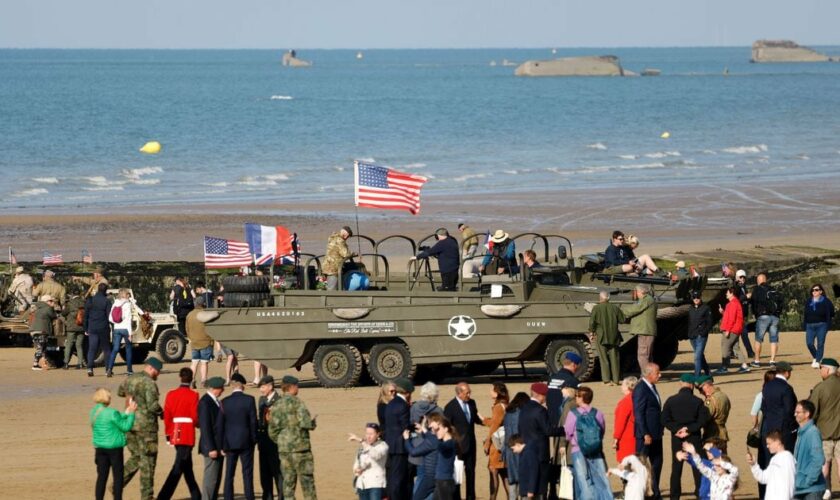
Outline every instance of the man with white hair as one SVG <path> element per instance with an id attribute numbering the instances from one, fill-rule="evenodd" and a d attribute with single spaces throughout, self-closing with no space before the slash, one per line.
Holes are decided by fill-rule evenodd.
<path id="1" fill-rule="evenodd" d="M 31 276 L 26 273 L 23 266 L 18 266 L 15 270 L 15 276 L 7 292 L 16 298 L 17 306 L 18 311 L 22 313 L 28 309 L 33 302 L 33 280 Z"/>
<path id="2" fill-rule="evenodd" d="M 823 358 L 820 365 L 820 375 L 823 380 L 813 388 L 809 400 L 814 404 L 815 410 L 812 417 L 822 436 L 822 446 L 825 459 L 823 471 L 826 481 L 826 490 L 824 498 L 831 498 L 831 474 L 832 464 L 836 461 L 840 472 L 840 377 L 836 376 L 840 363 L 832 358 Z"/>
<path id="3" fill-rule="evenodd" d="M 619 307 L 609 303 L 610 295 L 609 291 L 601 291 L 599 295 L 599 304 L 595 305 L 591 312 L 589 327 L 589 334 L 595 337 L 595 345 L 598 350 L 602 377 L 602 381 L 611 385 L 618 385 L 620 377 L 619 350 L 621 339 L 617 324 L 624 322 L 624 315 Z"/>
<path id="4" fill-rule="evenodd" d="M 630 319 L 630 334 L 637 337 L 637 356 L 640 369 L 643 373 L 650 360 L 650 356 L 657 331 L 656 319 L 657 311 L 657 305 L 651 296 L 649 286 L 645 284 L 638 284 L 634 290 L 634 298 L 638 301 L 634 304 L 623 307 L 621 311 L 626 319 Z"/>

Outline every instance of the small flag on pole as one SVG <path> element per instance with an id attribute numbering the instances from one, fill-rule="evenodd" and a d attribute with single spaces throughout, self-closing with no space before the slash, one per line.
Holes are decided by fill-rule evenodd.
<path id="1" fill-rule="evenodd" d="M 85 264 L 92 264 L 93 262 L 92 256 L 90 252 L 86 249 L 82 249 L 82 263 Z"/>
<path id="2" fill-rule="evenodd" d="M 491 252 L 494 244 L 492 240 L 491 239 L 491 234 L 489 229 L 487 230 L 484 246 L 487 251 L 487 253 Z"/>
<path id="3" fill-rule="evenodd" d="M 51 254 L 45 251 L 43 253 L 43 265 L 58 265 L 63 264 L 63 258 L 62 254 Z"/>
<path id="4" fill-rule="evenodd" d="M 389 209 L 404 209 L 415 215 L 419 214 L 420 206 L 420 190 L 428 178 L 421 176 L 397 171 L 390 168 L 355 161 L 354 165 L 355 183 L 355 205 L 361 207 Z"/>
<path id="5" fill-rule="evenodd" d="M 9 247 L 9 259 L 10 265 L 14 265 L 13 266 L 17 265 L 17 259 L 11 247 Z"/>
<path id="6" fill-rule="evenodd" d="M 232 268 L 251 265 L 253 259 L 247 243 L 238 241 L 204 236 L 204 259 L 206 268 Z"/>
<path id="7" fill-rule="evenodd" d="M 254 257 L 254 261 L 256 265 L 262 265 L 271 263 L 276 256 L 282 257 L 295 256 L 299 253 L 296 233 L 290 233 L 284 226 L 266 226 L 257 224 L 245 223 L 245 238 Z M 283 258 L 283 264 L 291 260 Z"/>

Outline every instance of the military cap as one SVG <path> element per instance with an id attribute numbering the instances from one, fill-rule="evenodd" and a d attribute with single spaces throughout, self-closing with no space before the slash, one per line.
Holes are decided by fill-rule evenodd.
<path id="1" fill-rule="evenodd" d="M 352 229 L 348 226 L 343 226 L 342 229 L 343 230 L 347 232 L 348 236 L 352 236 L 353 234 L 353 233 Z"/>
<path id="2" fill-rule="evenodd" d="M 784 361 L 780 361 L 776 363 L 776 371 L 779 372 L 788 372 L 793 370 L 792 365 L 788 362 Z"/>
<path id="3" fill-rule="evenodd" d="M 54 277 L 55 275 L 54 271 L 48 269 L 44 271 L 44 276 L 47 277 Z"/>
<path id="4" fill-rule="evenodd" d="M 289 385 L 298 385 L 299 383 L 299 379 L 291 375 L 284 375 L 281 381 L 282 384 Z"/>
<path id="5" fill-rule="evenodd" d="M 575 364 L 581 365 L 580 364 L 582 363 L 582 359 L 577 353 L 573 352 L 568 352 L 564 354 L 564 359 Z"/>
<path id="6" fill-rule="evenodd" d="M 268 384 L 270 384 L 274 386 L 275 381 L 272 375 L 266 375 L 260 379 L 258 385 L 260 386 Z"/>
<path id="7" fill-rule="evenodd" d="M 15 273 L 18 274 L 23 273 L 24 271 L 24 267 L 22 266 L 17 266 L 15 269 Z"/>
<path id="8" fill-rule="evenodd" d="M 212 388 L 216 389 L 224 387 L 225 382 L 224 378 L 217 376 L 208 379 L 205 384 L 207 388 Z"/>
<path id="9" fill-rule="evenodd" d="M 410 393 L 414 392 L 415 388 L 413 384 L 410 379 L 404 378 L 399 378 L 393 381 L 398 390 L 403 392 Z"/>
<path id="10" fill-rule="evenodd" d="M 712 376 L 708 375 L 701 375 L 697 377 L 696 376 L 695 384 L 699 387 L 707 383 L 714 383 L 714 380 Z"/>
<path id="11" fill-rule="evenodd" d="M 840 368 L 840 363 L 836 360 L 832 358 L 823 358 L 821 362 L 820 363 L 821 366 L 827 366 L 836 368 Z"/>
<path id="12" fill-rule="evenodd" d="M 230 380 L 233 382 L 237 382 L 243 385 L 247 383 L 245 377 L 241 374 L 237 372 L 232 375 Z"/>
<path id="13" fill-rule="evenodd" d="M 693 374 L 689 373 L 685 373 L 680 376 L 680 382 L 694 384 L 695 382 L 695 378 Z"/>
<path id="14" fill-rule="evenodd" d="M 163 363 L 157 358 L 151 357 L 146 360 L 145 364 L 150 366 L 158 371 L 161 371 L 163 367 Z"/>
<path id="15" fill-rule="evenodd" d="M 530 387 L 531 392 L 545 396 L 548 392 L 548 385 L 543 382 L 536 382 L 538 383 L 533 383 Z"/>
<path id="16" fill-rule="evenodd" d="M 100 275 L 104 273 L 104 269 L 101 267 L 97 267 L 93 269 L 92 273 L 99 274 L 101 274 Z"/>

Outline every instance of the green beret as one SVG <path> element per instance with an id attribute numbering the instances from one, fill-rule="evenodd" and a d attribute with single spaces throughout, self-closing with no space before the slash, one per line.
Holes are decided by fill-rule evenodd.
<path id="1" fill-rule="evenodd" d="M 299 379 L 291 375 L 286 375 L 281 379 L 282 384 L 291 385 L 298 385 L 299 383 Z"/>
<path id="2" fill-rule="evenodd" d="M 836 368 L 840 368 L 840 363 L 836 360 L 832 358 L 823 358 L 821 362 L 820 363 L 821 366 L 827 366 Z"/>
<path id="3" fill-rule="evenodd" d="M 223 388 L 225 384 L 224 378 L 217 376 L 208 379 L 205 384 L 207 388 L 215 388 L 213 389 Z"/>
<path id="4" fill-rule="evenodd" d="M 393 381 L 396 387 L 403 392 L 409 393 L 413 393 L 415 389 L 414 385 L 409 379 L 405 378 L 398 378 Z"/>
<path id="5" fill-rule="evenodd" d="M 701 375 L 696 378 L 695 383 L 699 388 L 701 386 L 708 382 L 713 383 L 714 383 L 714 380 L 712 376 L 708 375 Z"/>
<path id="6" fill-rule="evenodd" d="M 275 382 L 274 378 L 270 375 L 266 375 L 259 380 L 258 385 L 260 386 L 270 384 L 270 385 L 274 386 Z"/>
<path id="7" fill-rule="evenodd" d="M 157 371 L 161 371 L 163 367 L 163 363 L 157 358 L 151 357 L 146 360 L 145 364 L 150 366 L 157 370 Z"/>
<path id="8" fill-rule="evenodd" d="M 689 373 L 685 373 L 680 376 L 680 382 L 694 384 L 695 382 L 695 378 L 693 374 Z"/>
<path id="9" fill-rule="evenodd" d="M 792 371 L 792 365 L 788 362 L 784 361 L 780 361 L 776 363 L 776 371 L 779 372 L 788 372 Z"/>

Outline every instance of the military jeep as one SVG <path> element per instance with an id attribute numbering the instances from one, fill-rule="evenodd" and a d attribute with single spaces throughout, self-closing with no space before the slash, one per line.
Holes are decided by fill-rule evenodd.
<path id="1" fill-rule="evenodd" d="M 676 356 L 678 341 L 686 335 L 689 291 L 708 289 L 707 296 L 720 301 L 721 284 L 710 285 L 705 276 L 673 282 L 669 279 L 610 276 L 588 271 L 572 257 L 570 240 L 562 236 L 525 233 L 512 238 L 536 250 L 545 266 L 535 273 L 522 264 L 519 275 L 480 276 L 471 274 L 461 278 L 458 291 L 436 291 L 439 278 L 428 261 L 408 260 L 403 273 L 392 272 L 389 257 L 380 251 L 387 240 L 408 246 L 400 255 L 414 254 L 433 234 L 417 242 L 405 235 L 392 235 L 377 241 L 362 235 L 353 236 L 373 248 L 371 253 L 359 252 L 359 262 L 348 256 L 338 278 L 343 289 L 348 274 L 363 273 L 369 278 L 368 290 L 319 290 L 312 277 L 320 275 L 321 255 L 298 256 L 299 265 L 282 275 L 228 278 L 224 290 L 237 289 L 235 304 L 199 313 L 211 337 L 275 369 L 299 368 L 312 361 L 318 382 L 325 387 L 355 386 L 366 374 L 377 383 L 416 375 L 425 381 L 448 371 L 454 365 L 465 365 L 471 374 L 492 373 L 502 361 L 544 361 L 549 372 L 560 368 L 562 356 L 571 350 L 584 358 L 577 375 L 584 381 L 594 375 L 598 357 L 587 334 L 590 306 L 597 302 L 600 291 L 608 291 L 614 304 L 632 303 L 632 290 L 639 282 L 649 285 L 658 304 L 658 333 L 653 350 L 652 359 L 666 368 Z M 625 334 L 622 355 L 624 371 L 637 371 L 634 337 Z M 560 240 L 555 253 L 549 251 L 554 240 Z"/>

